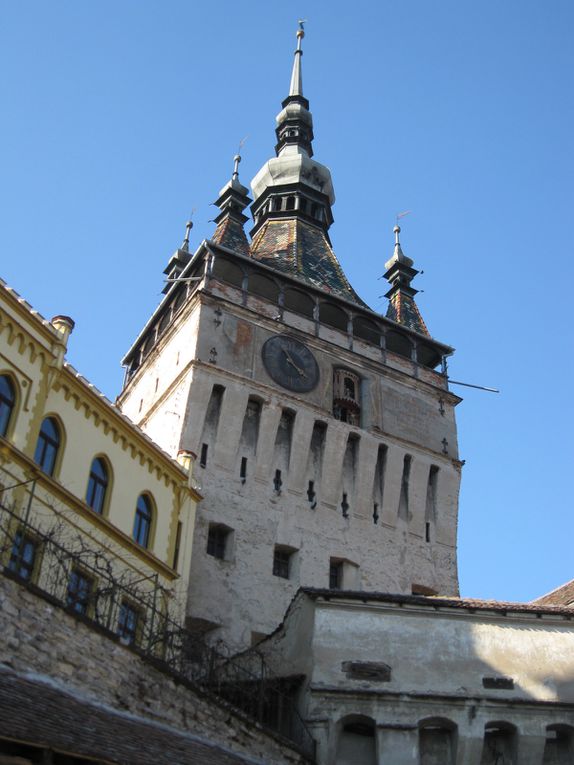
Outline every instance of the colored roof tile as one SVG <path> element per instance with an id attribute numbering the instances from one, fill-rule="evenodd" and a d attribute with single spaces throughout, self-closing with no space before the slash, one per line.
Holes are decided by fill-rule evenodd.
<path id="1" fill-rule="evenodd" d="M 314 287 L 355 303 L 363 307 L 368 307 L 355 292 L 347 279 L 323 230 L 298 218 L 289 218 L 278 220 L 267 220 L 252 240 L 251 253 L 253 258 L 271 267 L 305 281 Z"/>
<path id="2" fill-rule="evenodd" d="M 249 244 L 241 222 L 235 218 L 227 215 L 218 225 L 212 237 L 212 241 L 235 251 L 244 256 L 249 256 Z"/>
<path id="3" fill-rule="evenodd" d="M 386 315 L 387 318 L 416 332 L 431 337 L 414 299 L 398 289 L 389 299 L 389 303 Z"/>

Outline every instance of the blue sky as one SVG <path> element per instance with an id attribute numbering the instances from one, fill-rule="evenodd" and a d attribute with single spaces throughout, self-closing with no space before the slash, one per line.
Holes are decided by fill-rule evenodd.
<path id="1" fill-rule="evenodd" d="M 45 316 L 66 312 L 78 323 L 69 346 L 69 360 L 113 400 L 122 385 L 119 361 L 161 297 L 163 267 L 183 237 L 185 221 L 194 207 L 193 247 L 213 231 L 211 203 L 229 177 L 237 144 L 246 135 L 240 179 L 247 183 L 274 150 L 274 119 L 287 92 L 297 18 L 308 18 L 303 60 L 304 86 L 315 119 L 315 158 L 331 167 L 337 199 L 331 233 L 334 248 L 355 289 L 375 310 L 384 311 L 382 272 L 392 249 L 395 214 L 408 208 L 413 211 L 403 222 L 402 248 L 424 272 L 417 280 L 419 306 L 433 336 L 458 349 L 449 369 L 454 379 L 501 388 L 500 396 L 456 387 L 465 400 L 458 408 L 460 452 L 465 461 L 459 526 L 461 589 L 466 596 L 528 600 L 574 577 L 571 549 L 574 527 L 571 476 L 573 471 L 572 328 L 574 129 L 574 5 L 568 0 L 480 0 L 399 0 L 271 3 L 262 1 L 209 3 L 139 0 L 4 1 L 0 3 L 0 143 L 1 275 Z"/>

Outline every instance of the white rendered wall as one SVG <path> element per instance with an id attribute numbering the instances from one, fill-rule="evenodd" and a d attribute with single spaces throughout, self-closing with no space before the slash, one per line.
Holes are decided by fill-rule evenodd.
<path id="1" fill-rule="evenodd" d="M 344 588 L 410 593 L 413 585 L 455 595 L 458 590 L 456 563 L 456 526 L 460 473 L 453 405 L 459 400 L 443 388 L 441 377 L 425 369 L 415 378 L 411 361 L 388 354 L 385 365 L 380 349 L 356 340 L 351 351 L 346 334 L 329 327 L 321 327 L 318 338 L 309 319 L 285 314 L 283 323 L 275 320 L 276 308 L 260 297 L 248 296 L 245 306 L 240 290 L 212 281 L 209 293 L 197 293 L 138 371 L 121 398 L 121 407 L 168 451 L 187 448 L 199 456 L 204 442 L 209 450 L 206 468 L 195 467 L 204 497 L 198 516 L 192 564 L 189 609 L 192 616 L 223 627 L 221 636 L 235 644 L 248 645 L 253 633 L 266 633 L 274 629 L 299 586 L 329 587 L 329 558 L 346 561 Z M 317 358 L 321 376 L 316 389 L 304 395 L 292 393 L 271 381 L 262 362 L 261 349 L 268 337 L 287 332 L 306 344 Z M 332 384 L 334 367 L 344 367 L 360 375 L 362 392 L 362 427 L 354 427 L 332 418 Z M 274 447 L 281 414 L 285 407 L 295 414 L 288 470 L 274 462 Z M 250 395 L 262 403 L 258 440 L 246 452 L 240 441 L 244 415 Z M 209 523 L 222 524 L 233 530 L 224 561 L 206 554 Z M 205 415 L 214 384 L 224 387 L 217 437 L 203 441 Z M 373 520 L 373 485 L 379 444 L 388 446 L 382 503 L 377 524 Z M 310 474 L 310 440 L 316 420 L 327 425 L 321 476 Z M 289 580 L 272 575 L 274 545 L 295 549 Z M 343 485 L 343 462 L 349 433 L 357 437 L 354 491 Z M 438 467 L 436 515 L 427 533 L 425 515 L 428 476 L 431 465 Z M 404 455 L 412 457 L 407 517 L 397 517 Z M 314 480 L 318 503 L 313 510 L 307 498 L 308 480 Z M 280 466 L 283 482 L 280 495 L 274 491 L 273 477 Z M 348 493 L 349 511 L 345 519 L 341 507 L 343 490 Z M 247 456 L 246 482 L 240 479 L 241 456 Z M 449 453 L 443 453 L 446 438 Z"/>

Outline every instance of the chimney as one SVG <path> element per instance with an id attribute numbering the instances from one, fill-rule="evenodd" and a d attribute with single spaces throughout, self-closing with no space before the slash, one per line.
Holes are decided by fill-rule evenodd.
<path id="1" fill-rule="evenodd" d="M 63 315 L 59 315 L 52 318 L 51 323 L 61 336 L 61 339 L 64 346 L 67 346 L 67 341 L 75 326 L 75 322 L 71 317 Z"/>

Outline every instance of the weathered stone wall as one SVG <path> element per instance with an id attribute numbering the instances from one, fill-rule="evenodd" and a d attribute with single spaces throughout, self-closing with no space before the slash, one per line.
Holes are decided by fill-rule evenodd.
<path id="1" fill-rule="evenodd" d="M 167 725 L 184 732 L 191 732 L 210 741 L 269 765 L 288 765 L 305 762 L 304 758 L 253 723 L 171 677 L 143 659 L 138 654 L 64 611 L 11 579 L 0 576 L 0 666 L 21 674 L 48 679 L 85 700 L 129 713 L 137 718 Z M 10 735 L 10 731 L 1 731 L 0 735 Z M 31 709 L 35 701 L 30 698 Z"/>

